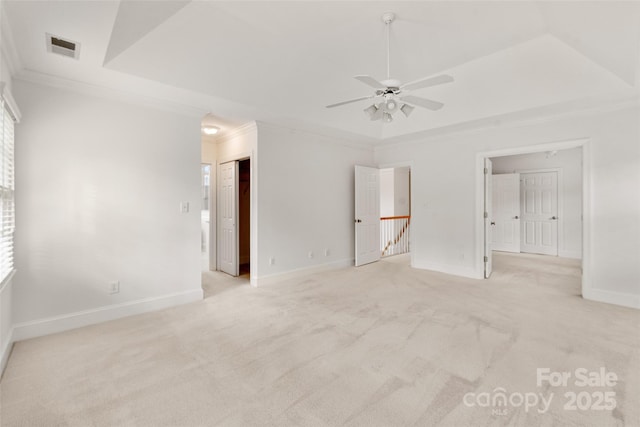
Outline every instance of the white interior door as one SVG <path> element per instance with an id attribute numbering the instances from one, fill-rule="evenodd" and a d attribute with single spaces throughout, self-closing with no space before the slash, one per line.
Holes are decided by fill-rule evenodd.
<path id="1" fill-rule="evenodd" d="M 380 245 L 380 173 L 378 169 L 369 167 L 359 166 L 355 166 L 355 265 L 358 266 L 379 260 L 381 256 Z"/>
<path id="2" fill-rule="evenodd" d="M 520 252 L 520 173 L 513 173 L 511 174 L 500 174 L 492 176 L 493 185 L 492 194 L 492 250 L 511 252 Z"/>
<path id="3" fill-rule="evenodd" d="M 220 270 L 233 276 L 239 276 L 238 253 L 237 210 L 238 202 L 238 161 L 233 161 L 220 165 L 220 173 L 218 197 L 218 216 L 220 223 L 220 232 L 218 236 L 218 249 Z"/>
<path id="4" fill-rule="evenodd" d="M 558 255 L 558 195 L 557 172 L 542 172 L 538 173 L 521 173 L 521 252 L 554 255 Z"/>
<path id="5" fill-rule="evenodd" d="M 485 183 L 484 182 L 485 194 L 484 202 L 485 210 L 484 215 L 485 245 L 484 256 L 485 278 L 489 278 L 492 272 L 492 224 L 491 226 L 492 218 L 492 191 L 493 187 L 492 182 L 492 163 L 490 159 L 486 158 L 484 171 Z"/>

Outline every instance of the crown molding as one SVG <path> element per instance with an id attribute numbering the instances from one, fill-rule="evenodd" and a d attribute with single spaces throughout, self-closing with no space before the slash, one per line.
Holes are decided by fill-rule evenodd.
<path id="1" fill-rule="evenodd" d="M 257 135 L 257 123 L 254 121 L 250 121 L 232 129 L 219 136 L 216 135 L 215 141 L 211 141 L 216 144 L 220 144 L 228 142 L 236 138 L 252 133 Z"/>

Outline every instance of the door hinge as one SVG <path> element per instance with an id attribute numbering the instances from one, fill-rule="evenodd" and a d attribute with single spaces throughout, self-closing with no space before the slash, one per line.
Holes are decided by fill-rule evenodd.
<path id="1" fill-rule="evenodd" d="M 484 173 L 485 175 L 488 174 L 488 168 L 484 168 Z"/>
<path id="2" fill-rule="evenodd" d="M 484 256 L 484 261 L 485 263 L 489 261 L 487 256 Z"/>
<path id="3" fill-rule="evenodd" d="M 484 218 L 488 218 L 488 213 L 486 212 L 484 212 Z"/>

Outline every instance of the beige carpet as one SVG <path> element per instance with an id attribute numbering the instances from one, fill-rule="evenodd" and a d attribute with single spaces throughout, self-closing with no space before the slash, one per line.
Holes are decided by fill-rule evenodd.
<path id="1" fill-rule="evenodd" d="M 335 426 L 340 425 L 359 426 L 640 426 L 640 311 L 582 300 L 579 296 L 579 262 L 542 256 L 496 254 L 494 276 L 488 281 L 470 280 L 409 268 L 407 257 L 397 257 L 359 268 L 350 268 L 255 289 L 244 279 L 234 280 L 220 274 L 204 274 L 205 301 L 17 343 L 1 383 L 1 426 Z M 573 375 L 567 387 L 536 384 L 536 368 L 573 373 L 580 367 L 593 372 L 601 367 L 618 375 L 616 386 L 575 387 Z M 615 410 L 589 409 L 599 393 L 614 392 Z M 545 413 L 543 404 L 525 409 L 521 399 L 537 393 L 552 401 Z M 581 398 L 584 409 L 567 410 L 565 392 L 588 393 Z M 502 393 L 513 400 L 503 405 L 478 406 Z"/>

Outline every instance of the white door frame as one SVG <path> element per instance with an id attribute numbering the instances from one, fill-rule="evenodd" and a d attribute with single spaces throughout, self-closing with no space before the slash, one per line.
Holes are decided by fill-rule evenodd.
<path id="1" fill-rule="evenodd" d="M 492 173 L 493 168 L 491 159 L 487 157 L 488 158 L 484 158 L 484 206 L 483 210 L 484 228 L 484 246 L 483 250 L 484 272 L 484 278 L 486 279 L 490 277 L 492 272 L 492 229 L 491 223 L 493 219 L 492 201 L 493 195 Z"/>
<path id="2" fill-rule="evenodd" d="M 250 258 L 251 262 L 250 273 L 250 282 L 252 286 L 256 287 L 258 282 L 258 231 L 257 208 L 257 200 L 258 194 L 257 187 L 257 167 L 256 156 L 253 150 L 250 152 L 242 152 L 237 154 L 216 159 L 216 177 L 215 198 L 211 199 L 215 206 L 211 210 L 216 213 L 215 224 L 216 233 L 215 235 L 216 239 L 215 243 L 217 249 L 217 238 L 220 234 L 220 223 L 218 220 L 218 184 L 220 177 L 220 165 L 233 161 L 250 160 Z M 218 251 L 216 251 L 217 258 L 216 261 L 216 268 L 218 269 L 220 264 Z"/>
<path id="3" fill-rule="evenodd" d="M 590 138 L 581 138 L 569 140 L 517 147 L 506 148 L 489 151 L 477 152 L 476 157 L 476 193 L 475 222 L 476 244 L 475 250 L 476 256 L 475 269 L 477 278 L 483 278 L 484 273 L 484 159 L 494 157 L 542 152 L 575 148 L 582 148 L 582 216 L 583 220 L 582 229 L 582 297 L 588 297 L 591 293 L 591 213 L 591 175 Z"/>

